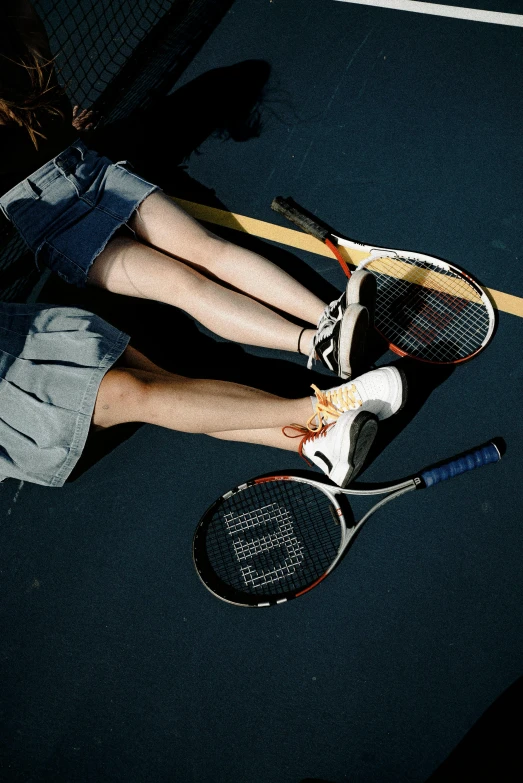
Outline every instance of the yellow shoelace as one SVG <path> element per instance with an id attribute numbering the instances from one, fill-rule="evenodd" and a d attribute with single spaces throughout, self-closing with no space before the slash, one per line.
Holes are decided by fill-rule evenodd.
<path id="1" fill-rule="evenodd" d="M 323 426 L 329 423 L 328 418 L 336 420 L 344 412 L 359 408 L 363 402 L 354 384 L 344 386 L 323 392 L 316 386 L 312 383 L 311 387 L 314 391 L 317 399 L 315 411 L 311 417 L 307 422 L 307 428 L 312 432 L 317 432 L 321 430 Z M 319 422 L 316 426 L 314 423 L 314 418 Z"/>

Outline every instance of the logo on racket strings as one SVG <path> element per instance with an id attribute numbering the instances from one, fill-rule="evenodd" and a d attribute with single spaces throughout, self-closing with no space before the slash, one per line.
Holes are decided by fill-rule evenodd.
<path id="1" fill-rule="evenodd" d="M 286 579 L 294 573 L 304 559 L 304 546 L 294 533 L 291 513 L 274 502 L 263 507 L 239 514 L 228 512 L 223 516 L 226 529 L 232 540 L 232 545 L 246 588 L 259 589 Z M 248 535 L 251 531 L 255 532 L 264 527 L 267 532 L 255 537 Z M 275 557 L 275 550 L 280 550 L 281 559 Z M 272 530 L 266 530 L 270 524 Z"/>

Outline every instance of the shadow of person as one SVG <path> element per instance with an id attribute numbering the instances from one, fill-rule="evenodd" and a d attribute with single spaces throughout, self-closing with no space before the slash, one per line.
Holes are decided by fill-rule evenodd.
<path id="1" fill-rule="evenodd" d="M 208 71 L 167 95 L 157 96 L 148 102 L 146 109 L 135 111 L 128 117 L 107 125 L 92 133 L 92 146 L 113 160 L 128 159 L 141 175 L 157 184 L 168 193 L 191 200 L 197 200 L 205 192 L 207 204 L 218 206 L 220 202 L 212 198 L 213 191 L 202 187 L 189 176 L 183 167 L 192 153 L 197 152 L 201 144 L 211 136 L 242 142 L 259 136 L 262 129 L 261 109 L 271 69 L 267 62 L 253 59 Z"/>
<path id="2" fill-rule="evenodd" d="M 378 434 L 370 451 L 367 464 L 371 463 L 375 458 L 414 418 L 427 401 L 434 390 L 448 379 L 456 369 L 456 365 L 435 365 L 407 358 L 398 358 L 387 364 L 396 367 L 402 371 L 406 379 L 407 389 L 407 400 L 403 409 L 390 418 L 380 422 Z"/>

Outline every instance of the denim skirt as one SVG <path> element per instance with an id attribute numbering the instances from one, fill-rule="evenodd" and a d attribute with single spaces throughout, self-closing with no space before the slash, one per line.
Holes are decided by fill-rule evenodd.
<path id="1" fill-rule="evenodd" d="M 85 285 L 90 266 L 117 230 L 127 222 L 144 199 L 158 188 L 132 172 L 127 161 L 115 163 L 91 150 L 79 140 L 0 197 L 0 210 L 15 226 L 35 256 L 37 266 L 45 265 L 66 281 L 81 287 Z"/>
<path id="2" fill-rule="evenodd" d="M 97 394 L 104 375 L 121 355 L 128 343 L 128 336 L 92 313 L 73 307 L 55 307 L 43 304 L 0 303 L 0 481 L 8 477 L 53 487 L 62 486 L 81 455 L 88 435 Z"/>

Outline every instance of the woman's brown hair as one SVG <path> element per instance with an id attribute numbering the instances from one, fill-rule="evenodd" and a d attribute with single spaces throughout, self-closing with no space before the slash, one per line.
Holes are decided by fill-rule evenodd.
<path id="1" fill-rule="evenodd" d="M 25 39 L 12 18 L 4 9 L 0 8 L 0 118 L 9 124 L 14 123 L 26 129 L 35 147 L 38 148 L 38 138 L 46 138 L 41 129 L 43 120 L 46 115 L 65 116 L 59 107 L 64 92 L 56 79 L 53 57 L 46 58 L 33 44 L 30 38 Z"/>

